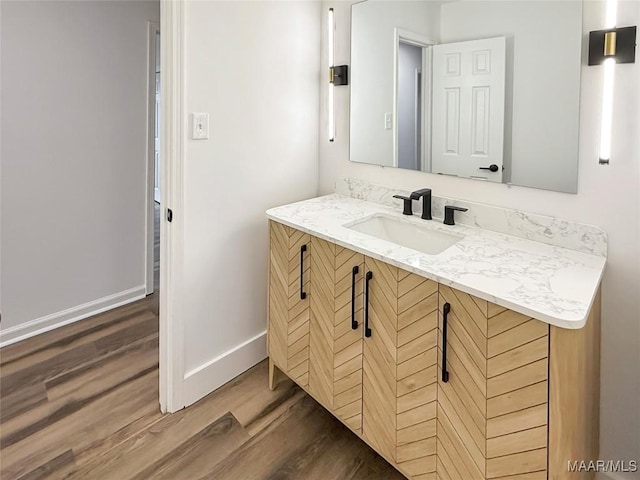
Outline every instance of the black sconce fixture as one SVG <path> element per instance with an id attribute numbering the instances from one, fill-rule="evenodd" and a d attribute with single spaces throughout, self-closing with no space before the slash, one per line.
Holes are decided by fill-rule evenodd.
<path id="1" fill-rule="evenodd" d="M 591 31 L 589 35 L 589 45 L 588 66 L 599 65 L 609 58 L 613 58 L 617 64 L 630 63 L 635 63 L 636 39 L 636 26 L 616 28 L 595 31 Z"/>
<path id="2" fill-rule="evenodd" d="M 329 83 L 331 83 L 335 86 L 341 86 L 348 85 L 348 65 L 342 65 L 340 66 L 333 66 L 329 68 Z"/>

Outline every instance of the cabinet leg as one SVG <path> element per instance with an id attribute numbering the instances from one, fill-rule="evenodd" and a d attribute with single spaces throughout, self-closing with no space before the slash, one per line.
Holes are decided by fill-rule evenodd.
<path id="1" fill-rule="evenodd" d="M 274 363 L 270 356 L 269 358 L 269 388 L 271 391 L 275 390 L 280 381 L 284 376 L 284 375 L 280 370 Z"/>

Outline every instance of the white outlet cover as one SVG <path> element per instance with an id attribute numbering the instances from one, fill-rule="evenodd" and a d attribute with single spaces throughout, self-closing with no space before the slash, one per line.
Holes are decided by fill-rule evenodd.
<path id="1" fill-rule="evenodd" d="M 197 140 L 209 139 L 209 113 L 192 113 L 192 139 Z"/>

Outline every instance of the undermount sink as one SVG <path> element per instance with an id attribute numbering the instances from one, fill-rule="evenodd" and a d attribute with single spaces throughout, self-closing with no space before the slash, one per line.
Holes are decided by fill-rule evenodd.
<path id="1" fill-rule="evenodd" d="M 346 228 L 425 253 L 432 255 L 437 255 L 453 245 L 462 239 L 462 237 L 441 232 L 419 226 L 412 223 L 402 221 L 386 215 L 374 215 L 350 225 L 345 225 Z"/>

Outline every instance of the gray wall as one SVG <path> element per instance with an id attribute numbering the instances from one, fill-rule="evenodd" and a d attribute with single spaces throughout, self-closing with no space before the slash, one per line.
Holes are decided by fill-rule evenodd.
<path id="1" fill-rule="evenodd" d="M 144 285 L 147 97 L 147 21 L 159 22 L 159 1 L 23 2 L 1 1 L 1 117 L 2 127 L 1 164 L 2 332 L 25 333 L 70 315 L 65 311 L 89 303 L 104 306 L 116 300 L 124 301 Z M 22 329 L 16 327 L 38 319 Z"/>

